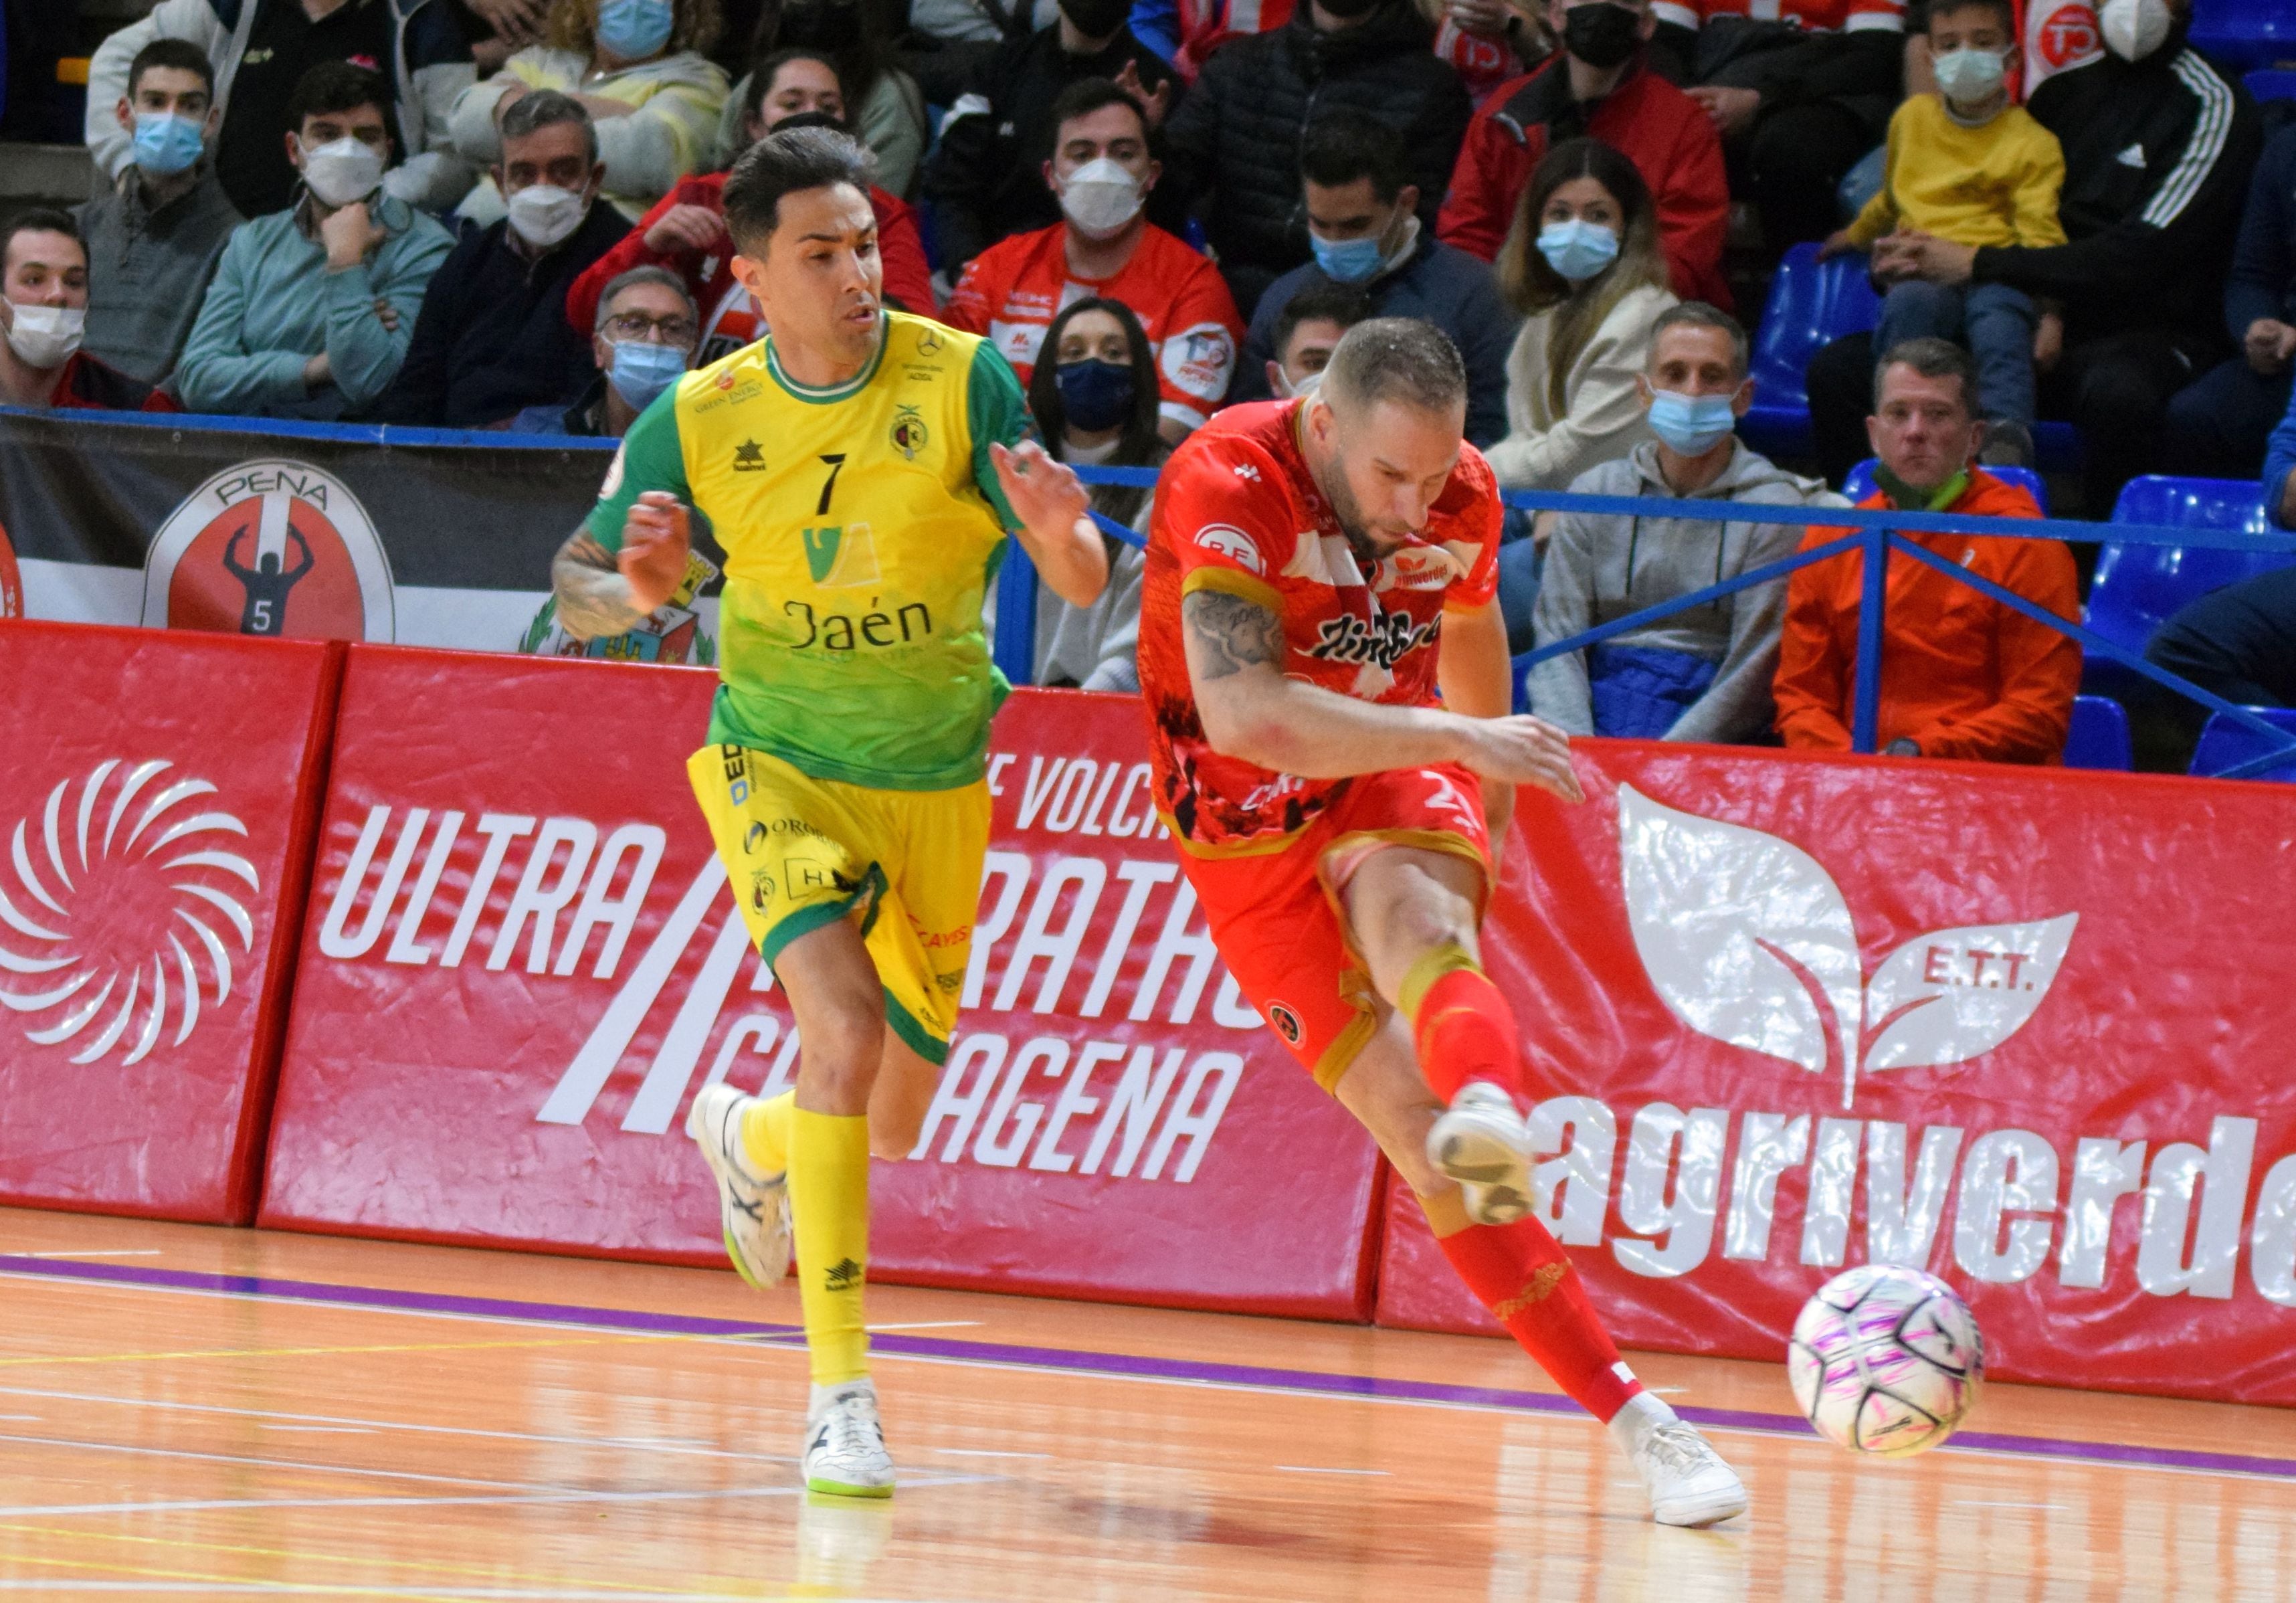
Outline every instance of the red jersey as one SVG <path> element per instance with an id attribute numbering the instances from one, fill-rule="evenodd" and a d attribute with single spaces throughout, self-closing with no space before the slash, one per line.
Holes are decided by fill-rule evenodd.
<path id="1" fill-rule="evenodd" d="M 1877 29 L 1903 33 L 1905 27 L 1906 0 L 1656 0 L 1652 9 L 1660 21 L 1695 29 L 1705 21 L 1726 16 L 1792 22 L 1804 29 L 1819 31 L 1838 31 Z"/>
<path id="2" fill-rule="evenodd" d="M 1215 263 L 1177 236 L 1152 225 L 1145 226 L 1132 255 L 1114 275 L 1095 282 L 1071 273 L 1067 260 L 1065 224 L 1004 238 L 968 264 L 941 318 L 948 326 L 988 337 L 1026 387 L 1052 320 L 1067 304 L 1095 296 L 1116 300 L 1132 309 L 1143 325 L 1157 365 L 1163 415 L 1191 430 L 1201 426 L 1226 396 L 1244 330 L 1230 292 Z"/>
<path id="3" fill-rule="evenodd" d="M 1276 849 L 1346 793 L 1350 781 L 1302 779 L 1214 752 L 1205 740 L 1193 700 L 1182 638 L 1181 598 L 1200 589 L 1215 589 L 1263 604 L 1282 618 L 1285 638 L 1283 674 L 1340 694 L 1388 704 L 1434 704 L 1442 612 L 1478 610 L 1494 598 L 1502 508 L 1494 474 L 1480 453 L 1467 445 L 1421 537 L 1365 574 L 1305 462 L 1296 433 L 1300 400 L 1234 406 L 1190 437 L 1167 462 L 1158 487 L 1146 557 L 1137 659 L 1160 809 L 1184 848 L 1202 856 Z"/>

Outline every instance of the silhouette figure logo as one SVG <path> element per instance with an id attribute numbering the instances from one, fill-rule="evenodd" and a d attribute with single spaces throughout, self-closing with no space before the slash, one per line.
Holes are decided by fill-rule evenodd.
<path id="1" fill-rule="evenodd" d="M 254 930 L 248 902 L 262 889 L 256 867 L 239 847 L 250 833 L 242 820 L 213 802 L 218 787 L 158 759 L 135 764 L 116 757 L 54 785 L 42 806 L 13 823 L 0 877 L 0 1008 L 20 1019 L 27 1040 L 36 1046 L 70 1049 L 70 1062 L 85 1065 L 118 1049 L 124 1067 L 188 1040 L 203 1016 L 226 1001 L 253 949 Z"/>
<path id="2" fill-rule="evenodd" d="M 176 508 L 153 538 L 146 563 L 143 621 L 146 626 L 196 629 L 263 637 L 389 641 L 395 632 L 390 567 L 372 520 L 346 484 L 332 474 L 304 463 L 273 458 L 241 464 L 212 477 Z"/>

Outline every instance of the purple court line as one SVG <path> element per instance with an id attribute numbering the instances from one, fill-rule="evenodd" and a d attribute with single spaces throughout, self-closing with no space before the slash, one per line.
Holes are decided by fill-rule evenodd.
<path id="1" fill-rule="evenodd" d="M 133 1287 L 199 1291 L 375 1310 L 520 1320 L 655 1334 L 726 1337 L 792 1337 L 803 1333 L 791 1325 L 276 1278 L 0 1254 L 0 1273 L 70 1278 Z M 894 1334 L 873 1335 L 872 1348 L 887 1355 L 1373 1400 L 1576 1414 L 1578 1405 L 1558 1394 L 1454 1384 Z M 1947 1451 L 2007 1453 L 2095 1463 L 2286 1478 L 2296 1476 L 2296 1459 L 1964 1430 L 1954 1436 Z M 1677 1410 L 1693 1423 L 1786 1435 L 1812 1435 L 1807 1422 L 1796 1416 L 1687 1405 Z"/>

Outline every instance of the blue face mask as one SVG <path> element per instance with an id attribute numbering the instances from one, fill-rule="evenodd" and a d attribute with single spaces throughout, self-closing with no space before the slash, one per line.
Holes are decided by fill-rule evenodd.
<path id="1" fill-rule="evenodd" d="M 615 341 L 610 379 L 613 387 L 632 407 L 643 411 L 687 371 L 686 353 L 673 347 L 644 341 Z"/>
<path id="2" fill-rule="evenodd" d="M 1056 370 L 1056 379 L 1067 424 L 1082 432 L 1095 432 L 1115 428 L 1130 419 L 1137 397 L 1132 367 L 1095 358 L 1060 364 Z"/>
<path id="3" fill-rule="evenodd" d="M 176 175 L 193 167 L 203 152 L 201 123 L 173 113 L 136 112 L 133 145 L 134 162 L 147 173 L 162 177 Z"/>
<path id="4" fill-rule="evenodd" d="M 1338 283 L 1360 284 L 1371 279 L 1382 266 L 1385 254 L 1379 236 L 1370 235 L 1341 241 L 1328 241 L 1310 230 L 1309 236 L 1315 260 L 1324 275 Z"/>
<path id="5" fill-rule="evenodd" d="M 1700 456 L 1733 432 L 1736 421 L 1731 395 L 1710 395 L 1693 397 L 1668 390 L 1656 390 L 1647 415 L 1652 428 L 1664 444 L 1685 456 Z"/>
<path id="6" fill-rule="evenodd" d="M 1575 218 L 1567 221 L 1545 225 L 1538 237 L 1538 248 L 1557 275 L 1575 284 L 1595 277 L 1612 263 L 1619 252 L 1619 237 L 1611 229 Z"/>
<path id="7" fill-rule="evenodd" d="M 613 55 L 626 62 L 652 58 L 666 46 L 674 29 L 675 13 L 672 0 L 603 0 L 594 32 L 597 43 Z"/>

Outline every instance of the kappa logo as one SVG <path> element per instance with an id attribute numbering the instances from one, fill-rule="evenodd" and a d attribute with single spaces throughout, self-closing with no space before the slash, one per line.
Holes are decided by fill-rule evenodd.
<path id="1" fill-rule="evenodd" d="M 15 897 L 0 888 L 0 1006 L 24 1017 L 25 1038 L 37 1048 L 77 1046 L 69 1061 L 86 1065 L 119 1048 L 124 1066 L 141 1063 L 160 1047 L 187 1043 L 203 1013 L 224 1003 L 234 983 L 234 946 L 244 963 L 255 934 L 248 903 L 262 888 L 255 866 L 221 837 L 250 834 L 238 817 L 201 802 L 218 791 L 207 780 L 169 775 L 175 764 L 160 759 L 134 765 L 117 758 L 103 760 L 82 778 L 58 781 L 36 816 L 16 820 L 8 843 Z"/>
<path id="2" fill-rule="evenodd" d="M 2032 1019 L 2060 973 L 2079 916 L 2075 912 L 2034 922 L 1953 927 L 1923 933 L 1897 949 L 1866 979 L 1850 911 L 1833 877 L 1800 847 L 1763 832 L 1670 809 L 1621 784 L 1618 799 L 1622 878 L 1634 941 L 1653 988 L 1679 1021 L 1701 1034 L 1841 1078 L 1843 1109 L 1853 1104 L 1857 1073 L 1962 1065 L 2003 1044 Z"/>
<path id="3" fill-rule="evenodd" d="M 146 627 L 186 628 L 272 637 L 390 641 L 394 637 L 393 580 L 375 524 L 343 481 L 306 463 L 286 459 L 258 459 L 228 468 L 201 485 L 171 513 L 152 538 L 145 567 L 141 622 Z"/>
<path id="4" fill-rule="evenodd" d="M 1224 557 L 1255 575 L 1265 575 L 1265 563 L 1256 544 L 1246 532 L 1232 525 L 1221 523 L 1210 525 L 1198 531 L 1194 538 L 1195 544 L 1207 553 Z"/>

